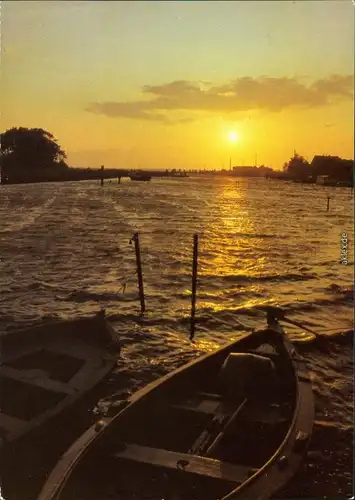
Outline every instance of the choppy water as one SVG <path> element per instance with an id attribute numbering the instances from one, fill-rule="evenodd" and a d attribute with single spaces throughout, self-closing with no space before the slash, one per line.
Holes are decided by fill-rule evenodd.
<path id="1" fill-rule="evenodd" d="M 103 306 L 125 343 L 121 364 L 116 376 L 132 390 L 208 350 L 235 338 L 244 329 L 263 325 L 264 316 L 258 308 L 266 304 L 278 304 L 286 309 L 290 317 L 327 334 L 353 329 L 353 202 L 350 189 L 286 183 L 261 179 L 197 178 L 182 179 L 153 179 L 151 183 L 127 182 L 106 184 L 102 189 L 97 182 L 0 186 L 0 332 L 55 318 L 66 318 L 91 314 Z M 316 427 L 311 447 L 313 451 L 304 470 L 288 495 L 324 498 L 346 498 L 352 494 L 353 373 L 352 344 L 338 345 L 335 341 L 325 353 L 309 345 L 303 353 L 309 361 L 316 398 Z M 199 235 L 199 273 L 197 315 L 197 343 L 193 345 L 188 342 L 191 277 L 192 238 L 196 231 Z M 147 312 L 143 318 L 139 317 L 134 248 L 128 241 L 137 230 L 140 234 Z M 345 231 L 348 235 L 348 266 L 340 264 L 341 235 Z M 289 335 L 302 340 L 304 333 L 290 326 Z M 326 212 L 327 196 L 331 196 L 330 211 Z M 108 390 L 115 391 L 114 379 Z"/>

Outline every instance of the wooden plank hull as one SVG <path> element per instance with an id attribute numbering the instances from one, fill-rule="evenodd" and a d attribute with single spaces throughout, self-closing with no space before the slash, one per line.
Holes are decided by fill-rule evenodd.
<path id="1" fill-rule="evenodd" d="M 116 365 L 119 352 L 119 345 L 117 337 L 109 323 L 102 317 L 75 320 L 51 323 L 9 333 L 1 338 L 1 356 L 0 377 L 2 401 L 0 416 L 1 448 L 1 459 L 9 468 L 13 458 L 23 446 L 36 443 L 38 448 L 40 435 L 45 433 L 47 426 L 57 429 L 61 426 L 52 424 L 57 423 L 74 408 L 83 408 L 90 399 L 93 391 L 106 378 Z"/>
<path id="2" fill-rule="evenodd" d="M 106 417 L 89 429 L 66 452 L 49 477 L 38 500 L 70 500 L 76 498 L 90 500 L 96 496 L 103 500 L 112 496 L 126 500 L 131 498 L 150 499 L 164 498 L 173 500 L 188 499 L 210 500 L 225 499 L 266 499 L 285 484 L 295 473 L 302 461 L 312 432 L 314 413 L 311 383 L 305 379 L 306 367 L 285 335 L 266 330 L 255 334 L 243 335 L 239 340 L 182 367 L 154 382 L 132 396 L 116 416 Z M 267 394 L 265 380 L 253 380 L 252 389 L 259 392 L 246 394 L 246 399 L 242 401 L 228 399 L 218 391 L 218 372 L 230 353 L 250 353 L 270 342 L 273 336 L 274 353 L 270 355 L 274 361 L 279 376 L 277 385 Z M 302 374 L 302 381 L 298 377 L 298 373 Z M 263 413 L 269 418 L 263 419 Z M 279 418 L 271 416 L 276 413 Z"/>

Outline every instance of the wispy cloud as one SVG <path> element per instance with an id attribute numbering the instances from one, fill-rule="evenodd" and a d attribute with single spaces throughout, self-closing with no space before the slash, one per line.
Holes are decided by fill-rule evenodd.
<path id="1" fill-rule="evenodd" d="M 304 108 L 312 108 L 322 106 L 326 106 L 343 99 L 353 99 L 353 75 L 332 75 L 327 78 L 318 80 L 307 86 L 295 78 L 283 78 L 263 77 L 257 78 L 241 77 L 223 85 L 216 86 L 202 82 L 196 83 L 182 80 L 156 86 L 145 85 L 142 92 L 152 97 L 146 100 L 123 102 L 100 102 L 92 103 L 88 106 L 87 111 L 113 117 L 122 117 L 172 123 L 190 121 L 189 118 L 174 120 L 168 116 L 173 111 L 190 111 L 217 113 L 232 113 L 241 111 L 260 110 L 275 112 L 293 107 Z"/>

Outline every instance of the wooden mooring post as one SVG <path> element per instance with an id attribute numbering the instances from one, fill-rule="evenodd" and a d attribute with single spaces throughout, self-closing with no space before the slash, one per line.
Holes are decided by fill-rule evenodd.
<path id="1" fill-rule="evenodd" d="M 105 185 L 104 184 L 104 165 L 102 165 L 101 168 L 101 186 Z"/>
<path id="2" fill-rule="evenodd" d="M 145 311 L 145 299 L 144 295 L 143 276 L 142 271 L 141 258 L 139 240 L 139 235 L 137 231 L 133 236 L 132 240 L 130 240 L 130 244 L 133 239 L 135 246 L 136 261 L 137 267 L 138 283 L 139 291 L 139 295 L 141 307 L 141 313 L 142 315 Z"/>
<path id="3" fill-rule="evenodd" d="M 328 196 L 327 199 L 327 211 L 329 211 L 330 203 L 330 196 Z"/>
<path id="4" fill-rule="evenodd" d="M 190 331 L 190 340 L 193 340 L 195 332 L 195 323 L 196 301 L 197 279 L 198 250 L 198 234 L 194 234 L 193 241 L 193 253 L 192 276 L 192 287 L 191 308 Z"/>

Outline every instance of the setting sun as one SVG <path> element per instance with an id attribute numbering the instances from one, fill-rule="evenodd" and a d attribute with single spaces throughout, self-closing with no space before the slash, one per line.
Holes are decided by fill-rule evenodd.
<path id="1" fill-rule="evenodd" d="M 228 133 L 228 139 L 230 142 L 234 142 L 238 141 L 240 136 L 239 135 L 237 132 L 233 131 Z"/>

